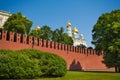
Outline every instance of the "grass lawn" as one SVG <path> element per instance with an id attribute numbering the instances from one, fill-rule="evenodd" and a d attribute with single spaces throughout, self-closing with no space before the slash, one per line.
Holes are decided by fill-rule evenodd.
<path id="1" fill-rule="evenodd" d="M 120 73 L 104 72 L 77 72 L 73 71 L 75 72 L 71 71 L 68 71 L 66 75 L 67 76 L 56 78 L 41 78 L 36 80 L 120 80 Z"/>

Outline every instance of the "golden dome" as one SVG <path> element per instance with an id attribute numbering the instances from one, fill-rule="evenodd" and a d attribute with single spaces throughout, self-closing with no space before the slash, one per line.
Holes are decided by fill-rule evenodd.
<path id="1" fill-rule="evenodd" d="M 74 29 L 71 31 L 74 33 L 78 33 L 78 30 L 75 26 Z"/>
<path id="2" fill-rule="evenodd" d="M 69 22 L 65 25 L 68 27 L 72 26 L 71 25 L 71 23 Z"/>
<path id="3" fill-rule="evenodd" d="M 38 32 L 40 30 L 40 26 L 37 26 L 36 29 Z"/>

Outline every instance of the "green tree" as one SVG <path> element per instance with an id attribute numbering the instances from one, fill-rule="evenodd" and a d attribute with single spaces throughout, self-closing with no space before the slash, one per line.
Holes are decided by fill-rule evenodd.
<path id="1" fill-rule="evenodd" d="M 46 25 L 44 25 L 40 30 L 39 32 L 40 38 L 47 40 L 51 40 L 52 35 L 52 31 L 50 27 Z"/>
<path id="2" fill-rule="evenodd" d="M 85 48 L 86 48 L 86 46 L 82 44 L 81 44 L 76 47 Z"/>
<path id="3" fill-rule="evenodd" d="M 29 36 L 31 36 L 35 37 L 40 38 L 40 26 L 38 26 L 34 29 L 33 29 L 29 32 Z"/>
<path id="4" fill-rule="evenodd" d="M 35 37 L 47 40 L 54 41 L 59 43 L 66 44 L 73 45 L 73 41 L 71 37 L 70 37 L 65 33 L 64 32 L 64 28 L 62 27 L 59 29 L 55 29 L 57 30 L 52 31 L 50 27 L 45 25 L 46 26 L 44 26 L 39 30 L 36 29 L 36 28 L 30 31 L 29 35 Z"/>
<path id="5" fill-rule="evenodd" d="M 36 29 L 32 29 L 29 34 L 29 36 L 31 36 L 39 38 L 39 33 Z"/>
<path id="6" fill-rule="evenodd" d="M 71 37 L 70 37 L 65 33 L 64 32 L 64 28 L 62 27 L 59 29 L 57 29 L 53 31 L 53 33 L 52 40 L 56 42 L 58 42 L 64 44 L 73 45 L 73 41 Z"/>
<path id="7" fill-rule="evenodd" d="M 99 17 L 98 21 L 97 22 L 94 26 L 92 31 L 93 35 L 92 35 L 93 37 L 93 41 L 91 42 L 95 45 L 95 49 L 100 50 L 98 51 L 103 50 L 105 51 L 104 60 L 104 64 L 105 62 L 106 66 L 111 67 L 115 67 L 116 72 L 120 72 L 120 10 L 115 10 L 109 13 L 106 13 Z"/>
<path id="8" fill-rule="evenodd" d="M 47 40 L 51 40 L 52 35 L 52 31 L 50 27 L 46 25 L 44 26 L 39 29 L 36 29 L 39 27 L 35 27 L 37 28 L 31 30 L 29 34 L 31 36 L 43 39 Z"/>
<path id="9" fill-rule="evenodd" d="M 86 49 L 92 49 L 94 48 L 90 46 Z"/>
<path id="10" fill-rule="evenodd" d="M 12 14 L 5 23 L 3 27 L 4 27 L 5 30 L 11 31 L 24 34 L 28 34 L 32 25 L 32 21 L 31 21 L 27 18 L 24 16 L 23 16 L 20 12 L 16 14 Z"/>

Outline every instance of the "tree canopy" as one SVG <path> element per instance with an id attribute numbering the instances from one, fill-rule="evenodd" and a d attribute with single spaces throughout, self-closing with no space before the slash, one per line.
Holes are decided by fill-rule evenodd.
<path id="1" fill-rule="evenodd" d="M 46 25 L 40 28 L 42 29 L 39 30 L 34 29 L 32 30 L 31 31 L 29 34 L 31 36 L 32 36 L 43 39 L 52 41 L 64 44 L 73 45 L 73 41 L 71 37 L 70 37 L 65 33 L 64 32 L 64 28 L 62 27 L 59 29 L 55 29 L 54 31 L 52 30 L 51 29 L 49 26 Z"/>
<path id="2" fill-rule="evenodd" d="M 101 51 L 99 50 L 104 50 L 105 52 L 104 59 L 104 63 L 109 67 L 114 67 L 117 69 L 115 70 L 120 72 L 120 10 L 115 10 L 109 13 L 106 13 L 100 16 L 97 22 L 94 26 L 92 31 L 93 35 L 92 34 L 93 39 L 92 43 L 95 45 L 95 49 Z"/>
<path id="3" fill-rule="evenodd" d="M 51 40 L 52 35 L 52 31 L 50 27 L 46 25 L 45 25 L 42 27 L 41 28 L 39 32 L 40 38 L 47 40 Z"/>
<path id="4" fill-rule="evenodd" d="M 43 26 L 39 29 L 41 30 L 37 30 L 36 28 L 31 30 L 29 34 L 31 36 L 43 39 L 47 40 L 51 40 L 52 35 L 52 31 L 50 27 L 46 25 Z"/>
<path id="5" fill-rule="evenodd" d="M 3 27 L 4 27 L 5 30 L 11 31 L 24 34 L 28 34 L 32 25 L 32 21 L 29 20 L 29 19 L 22 15 L 22 13 L 18 12 L 20 13 L 14 14 L 12 14 L 5 23 Z"/>
<path id="6" fill-rule="evenodd" d="M 62 27 L 59 29 L 57 29 L 53 31 L 52 40 L 53 41 L 58 42 L 64 44 L 73 45 L 73 41 L 71 37 L 70 37 L 65 33 L 64 32 L 64 28 Z"/>

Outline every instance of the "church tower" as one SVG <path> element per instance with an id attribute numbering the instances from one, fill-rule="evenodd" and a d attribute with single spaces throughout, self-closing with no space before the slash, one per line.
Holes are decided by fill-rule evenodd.
<path id="1" fill-rule="evenodd" d="M 71 23 L 69 21 L 66 25 L 67 29 L 67 32 L 68 36 L 72 37 Z"/>
<path id="2" fill-rule="evenodd" d="M 72 29 L 73 37 L 74 38 L 78 38 L 78 30 L 75 26 L 73 30 Z"/>

